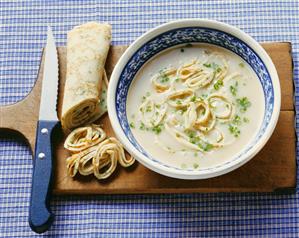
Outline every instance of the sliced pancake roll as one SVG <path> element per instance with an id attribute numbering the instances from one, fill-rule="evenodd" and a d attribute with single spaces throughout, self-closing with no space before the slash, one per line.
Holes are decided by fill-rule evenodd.
<path id="1" fill-rule="evenodd" d="M 67 40 L 67 69 L 62 110 L 61 122 L 64 129 L 69 130 L 85 124 L 88 124 L 98 119 L 105 111 L 105 107 L 103 107 L 103 103 L 102 93 L 105 94 L 102 90 L 106 90 L 105 79 L 106 75 L 104 69 L 105 63 L 109 49 L 111 40 L 111 25 L 103 23 L 90 22 L 82 25 L 77 26 L 68 33 Z"/>

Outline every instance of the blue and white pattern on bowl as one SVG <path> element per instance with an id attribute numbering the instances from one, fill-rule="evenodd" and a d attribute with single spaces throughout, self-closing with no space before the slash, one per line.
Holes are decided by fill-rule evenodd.
<path id="1" fill-rule="evenodd" d="M 248 45 L 238 38 L 225 32 L 214 29 L 201 27 L 184 27 L 165 32 L 155 37 L 140 47 L 128 61 L 121 74 L 117 85 L 115 97 L 117 116 L 122 129 L 133 146 L 144 155 L 150 159 L 161 165 L 178 170 L 191 171 L 193 169 L 184 169 L 175 167 L 165 164 L 149 155 L 136 140 L 131 132 L 126 113 L 126 102 L 129 89 L 132 81 L 140 68 L 150 59 L 162 51 L 171 47 L 178 45 L 190 43 L 207 43 L 223 47 L 235 53 L 245 60 L 252 68 L 260 80 L 263 89 L 265 100 L 265 112 L 262 124 L 258 133 L 254 140 L 239 154 L 235 158 L 225 163 L 230 163 L 246 154 L 257 142 L 264 133 L 269 123 L 273 113 L 274 101 L 274 94 L 272 82 L 270 75 L 265 65 L 258 55 Z M 222 164 L 212 168 L 197 169 L 197 171 L 211 170 L 224 165 Z"/>

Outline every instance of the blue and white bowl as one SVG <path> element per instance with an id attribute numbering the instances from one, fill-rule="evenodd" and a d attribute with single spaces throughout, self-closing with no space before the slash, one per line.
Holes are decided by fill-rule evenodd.
<path id="1" fill-rule="evenodd" d="M 268 55 L 265 51 L 255 40 L 245 33 L 237 28 L 220 22 L 210 20 L 198 19 L 185 19 L 164 24 L 149 31 L 137 39 L 126 51 L 122 56 L 115 67 L 110 80 L 108 91 L 108 109 L 109 117 L 116 135 L 123 144 L 127 151 L 133 155 L 138 161 L 150 169 L 164 175 L 177 178 L 186 179 L 203 179 L 218 176 L 229 172 L 239 167 L 248 161 L 261 150 L 270 137 L 276 125 L 279 116 L 281 99 L 280 85 L 278 76 L 273 63 Z M 265 100 L 265 113 L 258 133 L 254 140 L 243 148 L 229 161 L 223 164 L 207 169 L 196 169 L 196 170 L 173 167 L 163 163 L 159 158 L 153 158 L 137 141 L 134 137 L 130 129 L 126 112 L 126 103 L 129 89 L 132 82 L 139 69 L 154 56 L 166 49 L 174 46 L 188 43 L 207 43 L 223 47 L 235 53 L 245 60 L 252 68 L 258 77 L 262 86 Z"/>

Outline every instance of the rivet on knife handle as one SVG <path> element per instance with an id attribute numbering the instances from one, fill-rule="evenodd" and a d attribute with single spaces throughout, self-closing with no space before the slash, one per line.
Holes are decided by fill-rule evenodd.
<path id="1" fill-rule="evenodd" d="M 53 152 L 52 143 L 52 139 L 53 131 L 55 127 L 59 123 L 56 121 L 47 121 L 43 120 L 38 122 L 36 138 L 35 154 L 32 181 L 31 195 L 29 217 L 29 223 L 32 230 L 38 233 L 46 232 L 50 226 L 53 220 L 53 216 L 50 210 L 49 202 L 50 196 L 51 183 L 52 173 L 52 163 L 53 159 L 52 150 Z"/>

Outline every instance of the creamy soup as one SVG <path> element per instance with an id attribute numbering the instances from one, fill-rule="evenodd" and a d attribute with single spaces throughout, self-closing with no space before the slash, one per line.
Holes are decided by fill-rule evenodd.
<path id="1" fill-rule="evenodd" d="M 223 48 L 205 44 L 190 44 L 169 49 L 154 57 L 140 69 L 131 85 L 127 101 L 127 115 L 133 135 L 142 147 L 155 158 L 168 165 L 183 168 L 201 169 L 212 167 L 230 160 L 251 141 L 258 131 L 262 121 L 264 112 L 264 98 L 261 85 L 255 73 L 245 61 L 237 55 Z"/>

